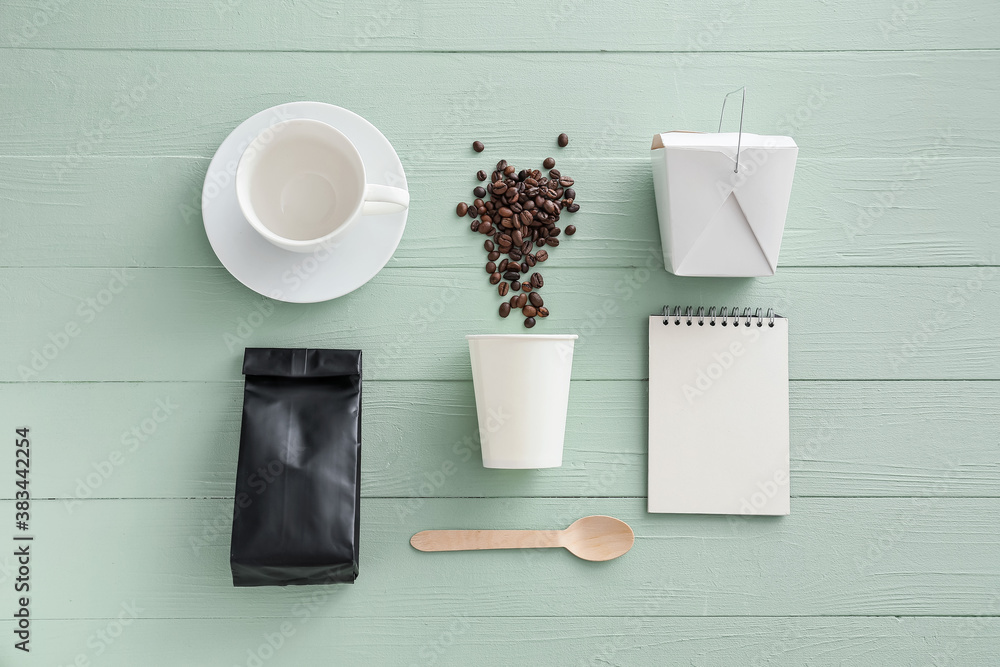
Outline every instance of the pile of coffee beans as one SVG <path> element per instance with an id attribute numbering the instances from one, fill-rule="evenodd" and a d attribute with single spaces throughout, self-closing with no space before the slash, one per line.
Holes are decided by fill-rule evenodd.
<path id="1" fill-rule="evenodd" d="M 574 180 L 555 169 L 555 160 L 550 157 L 543 162 L 547 175 L 540 170 L 519 169 L 500 159 L 491 175 L 479 170 L 477 177 L 479 181 L 490 180 L 486 187 L 478 186 L 473 190 L 474 200 L 472 204 L 461 202 L 456 207 L 457 215 L 472 217 L 471 230 L 487 236 L 484 245 L 487 255 L 486 271 L 491 284 L 496 286 L 499 296 L 510 299 L 500 304 L 499 314 L 506 319 L 515 308 L 520 310 L 527 328 L 535 327 L 537 317 L 547 317 L 550 313 L 538 291 L 544 286 L 544 279 L 537 266 L 549 258 L 549 250 L 559 246 L 561 234 L 572 235 L 577 230 L 573 224 L 562 228 L 558 225 L 562 212 L 576 212 L 581 207 L 575 201 Z M 564 134 L 557 143 L 563 144 Z"/>

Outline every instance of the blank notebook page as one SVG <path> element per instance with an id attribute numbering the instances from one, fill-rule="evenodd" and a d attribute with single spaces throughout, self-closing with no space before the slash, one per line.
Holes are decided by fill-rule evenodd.
<path id="1" fill-rule="evenodd" d="M 649 317 L 649 443 L 648 512 L 664 513 L 789 515 L 788 319 L 776 317 L 770 327 L 767 319 L 752 318 L 749 328 L 742 317 L 734 327 L 732 318 L 717 321 L 714 327 L 707 316 L 699 326 L 699 318 L 681 316 L 677 325 L 672 314 L 665 325 L 662 316 Z"/>

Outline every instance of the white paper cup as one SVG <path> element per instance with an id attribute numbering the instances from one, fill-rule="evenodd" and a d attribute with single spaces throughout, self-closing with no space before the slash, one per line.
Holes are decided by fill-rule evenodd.
<path id="1" fill-rule="evenodd" d="M 561 467 L 575 335 L 496 334 L 468 336 L 484 468 L 525 469 Z"/>

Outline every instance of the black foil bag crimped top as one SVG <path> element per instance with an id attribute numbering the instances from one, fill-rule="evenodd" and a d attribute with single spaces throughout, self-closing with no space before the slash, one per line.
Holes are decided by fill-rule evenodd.
<path id="1" fill-rule="evenodd" d="M 359 573 L 361 407 L 361 350 L 246 348 L 243 369 L 245 385 L 230 560 L 234 586 L 291 585 L 353 583 Z"/>

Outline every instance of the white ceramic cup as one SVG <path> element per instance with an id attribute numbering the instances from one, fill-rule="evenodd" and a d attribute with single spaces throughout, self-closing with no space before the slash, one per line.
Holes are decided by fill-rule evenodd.
<path id="1" fill-rule="evenodd" d="M 368 183 L 362 156 L 349 138 L 328 123 L 309 119 L 291 119 L 273 125 L 261 132 L 248 146 L 238 162 L 236 173 L 236 194 L 241 211 L 252 227 L 274 245 L 294 252 L 311 252 L 328 245 L 366 215 L 392 213 L 407 209 L 409 202 L 408 192 L 400 188 Z"/>
<path id="2" fill-rule="evenodd" d="M 525 469 L 559 467 L 562 461 L 575 335 L 498 334 L 465 336 L 469 343 L 474 387 L 484 468 Z M 512 372 L 513 368 L 528 369 L 527 375 Z"/>

